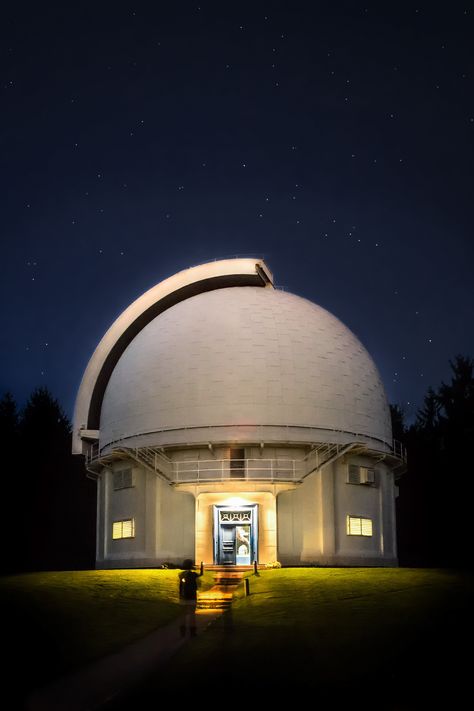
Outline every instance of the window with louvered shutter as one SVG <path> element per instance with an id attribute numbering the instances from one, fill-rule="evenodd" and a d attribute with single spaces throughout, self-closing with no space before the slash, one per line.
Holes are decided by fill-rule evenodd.
<path id="1" fill-rule="evenodd" d="M 348 483 L 353 484 L 360 484 L 360 470 L 359 466 L 355 465 L 349 465 L 348 470 L 348 480 L 347 478 Z"/>
<path id="2" fill-rule="evenodd" d="M 129 488 L 133 486 L 133 472 L 131 468 L 121 470 L 114 472 L 113 477 L 113 489 L 118 490 L 126 488 Z"/>

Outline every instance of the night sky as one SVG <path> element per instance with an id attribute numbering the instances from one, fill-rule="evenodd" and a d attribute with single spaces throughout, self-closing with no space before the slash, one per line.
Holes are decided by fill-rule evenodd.
<path id="1" fill-rule="evenodd" d="M 35 387 L 47 385 L 70 416 L 86 362 L 109 325 L 137 296 L 177 271 L 212 259 L 239 255 L 265 258 L 278 285 L 319 304 L 341 319 L 363 341 L 379 368 L 391 402 L 401 404 L 412 417 L 429 386 L 449 378 L 449 361 L 458 353 L 474 356 L 473 287 L 474 6 L 470 3 L 411 3 L 271 2 L 156 2 L 12 3 L 1 12 L 1 125 L 2 305 L 0 391 L 10 390 L 21 406 Z"/>

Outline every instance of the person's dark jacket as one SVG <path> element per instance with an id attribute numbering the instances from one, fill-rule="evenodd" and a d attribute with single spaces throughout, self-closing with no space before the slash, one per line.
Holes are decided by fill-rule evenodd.
<path id="1" fill-rule="evenodd" d="M 179 578 L 179 597 L 183 600 L 197 600 L 198 577 L 200 577 L 198 574 L 190 570 L 180 571 Z"/>

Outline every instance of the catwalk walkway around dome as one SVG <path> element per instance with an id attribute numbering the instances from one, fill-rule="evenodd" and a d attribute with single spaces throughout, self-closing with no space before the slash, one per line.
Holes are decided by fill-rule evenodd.
<path id="1" fill-rule="evenodd" d="M 189 631 L 184 638 L 180 632 L 184 616 L 180 616 L 176 620 L 117 651 L 59 679 L 45 687 L 34 691 L 26 700 L 25 711 L 95 711 L 107 706 L 145 679 L 161 664 L 168 660 L 181 647 L 190 640 Z M 207 591 L 199 594 L 198 607 L 196 611 L 196 635 L 200 635 L 230 607 L 235 590 L 243 578 L 243 570 L 215 567 L 215 585 Z"/>

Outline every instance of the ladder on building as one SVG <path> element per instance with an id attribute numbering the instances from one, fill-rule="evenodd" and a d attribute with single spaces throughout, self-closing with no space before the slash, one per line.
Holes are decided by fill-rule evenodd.
<path id="1" fill-rule="evenodd" d="M 156 449 L 151 447 L 129 448 L 123 447 L 121 450 L 147 469 L 165 480 L 169 483 L 172 479 L 171 462 L 165 455 Z"/>

